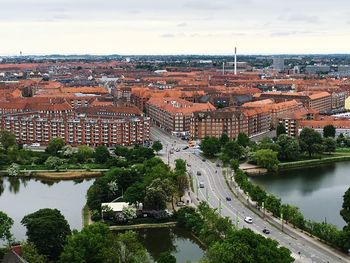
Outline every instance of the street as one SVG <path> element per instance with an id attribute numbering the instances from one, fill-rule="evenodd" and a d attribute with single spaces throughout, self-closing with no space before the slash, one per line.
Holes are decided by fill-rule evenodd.
<path id="1" fill-rule="evenodd" d="M 199 150 L 192 149 L 182 150 L 187 145 L 187 141 L 182 141 L 175 137 L 168 134 L 157 128 L 152 127 L 151 132 L 152 139 L 161 141 L 163 145 L 163 149 L 160 153 L 160 157 L 166 162 L 173 166 L 175 160 L 180 158 L 185 160 L 191 167 L 187 167 L 192 176 L 195 193 L 200 201 L 206 201 L 212 208 L 216 208 L 221 215 L 229 217 L 233 223 L 239 228 L 249 228 L 255 232 L 278 241 L 281 246 L 284 246 L 291 250 L 292 254 L 296 262 L 322 262 L 326 263 L 341 262 L 350 262 L 349 258 L 327 246 L 313 240 L 304 234 L 290 232 L 286 233 L 281 231 L 281 229 L 271 224 L 264 219 L 260 217 L 247 207 L 248 202 L 244 204 L 231 192 L 227 184 L 223 175 L 223 171 L 221 167 L 216 167 L 216 165 L 208 160 L 203 161 L 203 157 L 200 156 Z M 244 221 L 245 216 L 253 217 L 253 223 L 249 224 Z M 169 152 L 172 147 L 180 148 L 179 152 L 175 151 L 172 155 Z M 269 229 L 271 233 L 267 235 L 262 232 L 264 228 Z M 204 188 L 198 188 L 199 182 L 204 183 Z M 201 176 L 197 176 L 197 171 L 201 172 Z M 232 201 L 226 201 L 227 196 Z"/>

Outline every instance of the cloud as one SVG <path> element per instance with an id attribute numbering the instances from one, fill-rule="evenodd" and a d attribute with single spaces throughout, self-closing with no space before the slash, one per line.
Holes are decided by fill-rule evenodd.
<path id="1" fill-rule="evenodd" d="M 166 33 L 167 34 L 162 34 L 161 37 L 164 38 L 173 38 L 176 36 L 174 34 Z"/>
<path id="2" fill-rule="evenodd" d="M 318 23 L 320 22 L 319 17 L 315 16 L 306 15 L 302 14 L 294 14 L 292 15 L 288 16 L 286 20 L 292 22 L 301 22 L 314 23 Z"/>
<path id="3" fill-rule="evenodd" d="M 177 27 L 186 27 L 187 25 L 188 24 L 184 22 L 182 23 L 177 24 Z"/>

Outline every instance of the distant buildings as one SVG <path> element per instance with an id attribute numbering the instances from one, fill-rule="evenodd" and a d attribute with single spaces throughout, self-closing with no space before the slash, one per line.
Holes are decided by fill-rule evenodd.
<path id="1" fill-rule="evenodd" d="M 276 72 L 280 72 L 284 71 L 285 67 L 284 60 L 284 58 L 275 57 L 273 58 L 273 62 L 272 66 L 273 70 L 278 71 Z"/>

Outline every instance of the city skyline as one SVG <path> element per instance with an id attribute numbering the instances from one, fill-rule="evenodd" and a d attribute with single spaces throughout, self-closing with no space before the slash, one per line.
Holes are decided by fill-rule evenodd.
<path id="1" fill-rule="evenodd" d="M 84 1 L 80 0 L 73 1 L 14 0 L 16 1 L 1 0 L 0 21 L 0 33 L 2 40 L 0 55 L 19 55 L 20 51 L 25 55 L 62 54 L 87 54 L 106 55 L 110 54 L 133 55 L 179 55 L 183 54 L 214 55 L 231 55 L 234 51 L 234 46 L 238 47 L 238 54 L 331 54 L 350 53 L 350 49 L 347 44 L 350 40 L 350 24 L 349 13 L 346 7 L 350 5 L 346 0 L 328 1 L 322 0 L 283 2 L 250 0 L 246 1 L 238 0 L 234 1 L 184 0 L 173 2 L 157 0 L 150 1 L 136 0 L 125 2 L 117 2 L 109 1 L 102 4 L 95 0 Z"/>

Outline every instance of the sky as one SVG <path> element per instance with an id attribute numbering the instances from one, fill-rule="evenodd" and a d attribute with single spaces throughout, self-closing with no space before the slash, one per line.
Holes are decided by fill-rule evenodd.
<path id="1" fill-rule="evenodd" d="M 350 0 L 122 0 L 0 0 L 0 55 L 17 55 L 22 51 L 24 55 L 45 54 L 120 54 L 124 55 L 141 54 L 205 54 L 228 55 L 233 53 L 236 45 L 239 54 L 295 54 L 350 53 Z"/>

